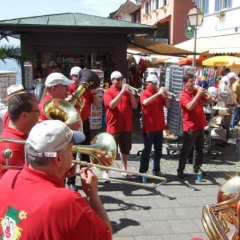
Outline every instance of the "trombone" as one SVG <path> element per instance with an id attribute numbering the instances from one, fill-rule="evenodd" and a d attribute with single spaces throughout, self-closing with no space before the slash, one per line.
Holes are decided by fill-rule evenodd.
<path id="1" fill-rule="evenodd" d="M 162 181 L 158 184 L 147 184 L 128 181 L 112 178 L 108 178 L 108 180 L 125 184 L 135 185 L 145 187 L 151 188 L 155 188 L 161 185 L 166 182 L 166 178 L 163 177 L 153 176 L 149 174 L 145 174 L 132 172 L 111 167 L 114 163 L 115 159 L 117 155 L 117 148 L 116 143 L 112 135 L 108 133 L 98 133 L 93 139 L 90 145 L 75 145 L 71 148 L 73 153 L 81 153 L 89 155 L 91 163 L 84 162 L 80 161 L 73 161 L 73 163 L 78 164 L 84 166 L 94 167 L 100 170 L 106 170 L 104 169 L 115 171 L 123 172 L 138 176 L 150 178 Z M 0 138 L 0 142 L 4 142 L 9 143 L 9 142 L 23 144 L 25 143 L 25 140 L 10 139 L 4 138 Z M 0 169 L 20 169 L 23 167 L 21 166 L 0 165 Z M 105 178 L 97 177 L 100 179 L 107 179 Z M 6 149 L 9 151 L 11 149 Z"/>

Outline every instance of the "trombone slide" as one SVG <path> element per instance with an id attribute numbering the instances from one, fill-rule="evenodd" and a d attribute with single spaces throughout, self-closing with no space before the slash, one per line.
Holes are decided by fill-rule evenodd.
<path id="1" fill-rule="evenodd" d="M 74 161 L 74 163 L 81 164 L 79 165 L 86 166 L 100 168 L 104 169 L 105 170 L 110 170 L 115 171 L 122 172 L 130 174 L 144 177 L 149 178 L 150 178 L 163 181 L 164 183 L 168 180 L 166 178 L 152 175 L 143 173 L 137 173 L 126 170 L 119 169 L 111 167 L 104 166 L 90 163 L 82 161 Z"/>

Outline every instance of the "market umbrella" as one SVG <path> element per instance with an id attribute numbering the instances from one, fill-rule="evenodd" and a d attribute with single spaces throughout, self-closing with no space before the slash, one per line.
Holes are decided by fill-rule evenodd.
<path id="1" fill-rule="evenodd" d="M 184 65 L 191 65 L 192 63 L 192 58 L 184 58 L 180 59 L 178 64 L 181 66 Z M 196 64 L 201 64 L 203 60 L 207 60 L 205 59 L 207 58 L 200 56 L 197 58 L 196 59 Z"/>
<path id="2" fill-rule="evenodd" d="M 203 61 L 202 60 L 202 65 L 207 66 L 232 66 L 234 65 L 230 65 L 236 60 L 240 58 L 233 56 L 229 56 L 225 55 L 223 56 L 217 56 L 209 58 Z"/>
<path id="3" fill-rule="evenodd" d="M 236 66 L 236 67 L 240 66 L 240 58 L 237 58 L 237 59 L 230 61 L 228 65 L 225 66 L 231 66 L 232 67 Z"/>

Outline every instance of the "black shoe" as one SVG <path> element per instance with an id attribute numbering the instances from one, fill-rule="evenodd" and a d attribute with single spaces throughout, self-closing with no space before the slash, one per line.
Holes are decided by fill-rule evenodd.
<path id="1" fill-rule="evenodd" d="M 178 175 L 178 178 L 182 179 L 186 177 L 186 175 L 182 172 L 178 172 L 177 177 Z"/>
<path id="2" fill-rule="evenodd" d="M 186 164 L 193 164 L 193 160 L 189 158 L 186 160 Z"/>
<path id="3" fill-rule="evenodd" d="M 195 169 L 194 171 L 197 175 L 200 170 L 202 172 L 202 176 L 207 176 L 207 173 L 205 172 L 201 169 Z"/>
<path id="4" fill-rule="evenodd" d="M 75 185 L 71 183 L 72 184 L 67 184 L 69 189 L 70 189 L 77 192 L 78 190 L 78 189 Z"/>

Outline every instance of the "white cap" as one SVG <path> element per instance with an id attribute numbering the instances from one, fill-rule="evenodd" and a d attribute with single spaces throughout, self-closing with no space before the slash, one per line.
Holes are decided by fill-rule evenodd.
<path id="1" fill-rule="evenodd" d="M 157 83 L 159 81 L 158 77 L 154 74 L 149 74 L 146 80 L 148 82 Z"/>
<path id="2" fill-rule="evenodd" d="M 71 68 L 70 75 L 77 75 L 78 77 L 79 71 L 82 69 L 80 67 L 76 66 L 75 66 Z"/>
<path id="3" fill-rule="evenodd" d="M 213 86 L 209 87 L 207 91 L 209 92 L 211 96 L 216 97 L 218 94 L 218 88 L 217 88 Z"/>
<path id="4" fill-rule="evenodd" d="M 36 151 L 32 152 L 28 152 L 29 155 L 43 157 L 55 157 L 59 151 L 60 151 L 69 143 L 73 143 L 77 144 L 85 140 L 85 136 L 82 132 L 76 131 L 71 130 L 66 124 L 59 120 L 46 120 L 37 124 L 32 128 L 26 141 L 26 143 L 30 144 Z"/>
<path id="5" fill-rule="evenodd" d="M 11 98 L 10 97 L 18 93 L 24 93 L 25 91 L 24 92 L 24 87 L 20 84 L 16 84 L 9 86 L 7 89 L 7 95 L 8 95 L 5 99 L 5 101 L 7 101 Z"/>
<path id="6" fill-rule="evenodd" d="M 47 78 L 46 79 L 45 85 L 48 87 L 50 87 L 58 85 L 67 85 L 67 86 L 72 84 L 73 83 L 75 82 L 67 78 L 62 74 L 57 72 L 55 72 L 50 74 L 49 74 Z"/>
<path id="7" fill-rule="evenodd" d="M 230 79 L 231 78 L 238 79 L 237 75 L 233 72 L 231 72 L 227 74 L 228 78 Z"/>
<path id="8" fill-rule="evenodd" d="M 111 77 L 111 81 L 113 79 L 117 79 L 123 77 L 123 75 L 118 71 L 114 71 L 113 73 L 112 71 Z"/>

